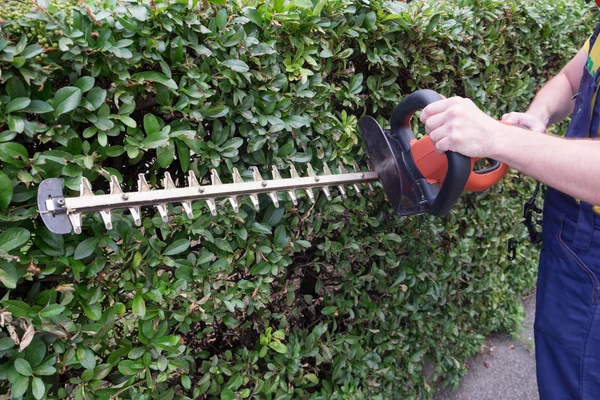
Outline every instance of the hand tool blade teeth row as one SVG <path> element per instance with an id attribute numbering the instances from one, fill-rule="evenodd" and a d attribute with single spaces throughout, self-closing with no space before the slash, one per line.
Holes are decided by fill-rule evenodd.
<path id="1" fill-rule="evenodd" d="M 180 202 L 188 218 L 193 219 L 193 201 L 202 200 L 206 201 L 212 215 L 217 216 L 217 197 L 227 198 L 235 212 L 239 212 L 238 195 L 248 195 L 254 208 L 260 210 L 259 193 L 268 194 L 276 208 L 280 207 L 278 191 L 286 191 L 294 205 L 298 206 L 297 190 L 304 190 L 307 198 L 313 205 L 316 201 L 313 189 L 320 188 L 328 200 L 333 199 L 328 185 L 337 186 L 342 196 L 348 198 L 344 185 L 352 184 L 356 192 L 360 196 L 359 184 L 367 183 L 371 189 L 370 181 L 378 180 L 374 171 L 362 172 L 357 163 L 353 162 L 354 173 L 348 174 L 343 164 L 339 163 L 339 174 L 334 174 L 326 163 L 323 167 L 323 175 L 319 176 L 311 164 L 307 163 L 307 177 L 302 177 L 294 165 L 290 163 L 290 178 L 283 178 L 275 165 L 271 167 L 272 180 L 265 180 L 257 167 L 252 167 L 252 181 L 245 182 L 237 168 L 233 168 L 233 182 L 224 185 L 216 169 L 210 169 L 210 185 L 202 187 L 193 171 L 188 171 L 187 188 L 178 188 L 169 172 L 165 172 L 162 182 L 163 189 L 151 190 L 144 174 L 138 174 L 137 193 L 149 193 L 143 196 L 133 193 L 123 193 L 116 176 L 110 176 L 110 196 L 103 198 L 99 195 L 95 200 L 85 201 L 81 200 L 71 202 L 72 207 L 67 207 L 67 214 L 76 234 L 82 232 L 81 215 L 86 212 L 99 211 L 106 228 L 109 230 L 113 228 L 112 217 L 112 209 L 128 208 L 136 225 L 141 227 L 141 206 L 156 206 L 163 222 L 169 222 L 168 203 Z M 80 185 L 80 197 L 94 196 L 90 183 L 87 178 L 82 178 Z M 95 205 L 87 204 L 91 202 Z"/>

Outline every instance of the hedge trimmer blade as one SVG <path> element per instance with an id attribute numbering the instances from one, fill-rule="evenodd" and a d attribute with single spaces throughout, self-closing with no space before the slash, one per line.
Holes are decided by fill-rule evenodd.
<path id="1" fill-rule="evenodd" d="M 297 204 L 296 190 L 304 190 L 309 200 L 315 202 L 313 189 L 320 188 L 328 199 L 332 199 L 328 188 L 336 185 L 345 198 L 345 185 L 352 185 L 359 194 L 359 184 L 378 181 L 378 174 L 373 171 L 361 171 L 355 162 L 353 172 L 347 172 L 342 164 L 339 165 L 339 173 L 333 174 L 327 165 L 324 166 L 324 175 L 318 175 L 309 163 L 307 169 L 308 176 L 301 177 L 294 165 L 290 167 L 290 178 L 282 178 L 277 168 L 272 167 L 272 180 L 264 180 L 257 168 L 253 166 L 253 181 L 244 181 L 238 170 L 234 168 L 232 183 L 223 183 L 215 169 L 211 170 L 211 185 L 200 185 L 194 173 L 189 170 L 187 187 L 177 187 L 167 171 L 164 176 L 162 189 L 151 190 L 143 174 L 138 175 L 138 192 L 123 192 L 115 176 L 110 176 L 110 194 L 95 195 L 88 180 L 83 177 L 80 184 L 80 197 L 64 198 L 61 180 L 56 178 L 45 179 L 38 188 L 38 209 L 44 223 L 51 232 L 58 234 L 67 234 L 73 231 L 78 234 L 82 231 L 82 214 L 99 212 L 107 229 L 112 229 L 112 211 L 116 209 L 129 209 L 136 226 L 141 226 L 141 207 L 150 206 L 156 207 L 163 221 L 168 222 L 168 203 L 180 203 L 189 218 L 193 218 L 192 201 L 206 201 L 212 215 L 217 215 L 216 199 L 227 198 L 235 212 L 239 211 L 238 196 L 249 196 L 254 207 L 259 210 L 258 194 L 267 193 L 275 205 L 279 207 L 278 192 L 287 192 L 293 203 Z"/>

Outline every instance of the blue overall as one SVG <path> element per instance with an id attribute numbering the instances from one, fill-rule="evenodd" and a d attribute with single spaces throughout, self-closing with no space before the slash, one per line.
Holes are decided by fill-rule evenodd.
<path id="1" fill-rule="evenodd" d="M 545 201 L 543 218 L 543 240 L 538 277 L 536 315 L 534 329 L 538 387 L 541 400 L 600 400 L 600 214 L 594 212 L 592 205 L 584 202 L 579 203 L 572 197 L 553 189 L 549 188 Z M 600 104 L 595 104 L 594 94 L 598 89 L 600 74 L 593 75 L 585 67 L 571 123 L 566 135 L 570 138 L 597 137 L 600 114 Z M 590 50 L 593 46 L 600 28 L 596 29 L 590 40 Z"/>

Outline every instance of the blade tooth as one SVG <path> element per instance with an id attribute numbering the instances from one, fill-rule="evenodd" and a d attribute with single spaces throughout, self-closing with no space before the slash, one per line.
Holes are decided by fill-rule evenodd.
<path id="1" fill-rule="evenodd" d="M 362 195 L 360 191 L 360 188 L 358 184 L 353 184 L 353 186 L 358 197 L 362 197 Z M 353 160 L 353 168 L 356 173 L 360 173 L 361 172 L 359 167 L 355 160 Z"/>
<path id="2" fill-rule="evenodd" d="M 70 213 L 72 214 L 68 214 L 68 216 L 70 220 L 73 227 L 75 233 L 77 234 L 81 234 L 82 230 L 81 225 L 81 213 Z"/>
<path id="3" fill-rule="evenodd" d="M 269 192 L 269 196 L 271 200 L 275 206 L 275 207 L 279 208 L 279 199 L 277 196 L 277 192 Z M 281 179 L 281 175 L 278 170 L 276 166 L 273 165 L 272 171 L 273 179 Z"/>
<path id="4" fill-rule="evenodd" d="M 256 211 L 260 211 L 260 206 L 258 196 L 255 194 L 250 194 L 249 196 L 253 204 Z M 255 182 L 259 182 L 263 181 L 262 177 L 257 167 L 253 167 L 253 178 Z"/>
<path id="5" fill-rule="evenodd" d="M 295 191 L 293 190 L 289 190 L 288 193 L 294 205 L 298 205 L 297 197 Z M 299 178 L 299 175 L 294 165 L 292 164 L 290 164 L 290 170 L 291 178 Z"/>
<path id="6" fill-rule="evenodd" d="M 309 177 L 313 177 L 316 183 L 320 180 L 319 179 L 315 172 L 310 163 L 308 163 L 307 169 Z M 315 198 L 312 189 L 306 189 L 305 191 L 311 203 L 314 204 L 315 202 Z"/>
<path id="7" fill-rule="evenodd" d="M 210 210 L 212 216 L 216 216 L 217 214 L 216 208 L 216 204 L 214 199 L 206 199 L 206 201 Z"/>
<path id="8" fill-rule="evenodd" d="M 319 178 L 316 172 L 310 163 L 308 163 L 308 173 L 310 177 L 314 177 L 315 181 L 318 182 L 319 182 Z M 329 189 L 326 187 L 322 187 L 321 189 L 325 195 L 328 200 L 331 200 L 331 195 Z"/>
<path id="9" fill-rule="evenodd" d="M 107 230 L 111 230 L 113 228 L 112 221 L 112 214 L 111 210 L 103 210 L 99 212 L 102 218 L 104 223 Z"/>
<path id="10" fill-rule="evenodd" d="M 240 184 L 244 182 L 237 168 L 233 168 L 233 183 L 236 184 Z M 236 213 L 239 212 L 239 205 L 237 199 L 237 197 L 233 196 L 234 197 L 229 197 L 229 200 L 233 208 Z"/>
<path id="11" fill-rule="evenodd" d="M 133 217 L 135 225 L 137 226 L 141 226 L 142 225 L 141 216 L 141 208 L 139 207 L 133 207 L 129 209 Z M 138 174 L 138 192 L 146 192 L 150 190 L 150 189 L 144 175 L 142 174 Z"/>
<path id="12" fill-rule="evenodd" d="M 211 181 L 212 185 L 221 185 L 222 183 L 220 178 L 216 170 L 217 169 L 211 169 Z M 215 216 L 217 215 L 216 208 L 216 204 L 215 200 L 207 200 L 212 215 Z"/>
<path id="13" fill-rule="evenodd" d="M 189 219 L 193 219 L 193 214 L 192 203 L 189 201 L 183 201 L 182 204 L 183 208 Z"/>
<path id="14" fill-rule="evenodd" d="M 290 164 L 290 170 L 292 179 L 293 178 L 300 178 L 300 177 L 294 164 Z"/>
<path id="15" fill-rule="evenodd" d="M 158 204 L 156 206 L 158 210 L 160 215 L 163 222 L 168 222 L 169 218 L 168 217 L 168 213 L 167 206 L 164 204 Z"/>
<path id="16" fill-rule="evenodd" d="M 173 189 L 176 187 L 169 172 L 165 172 L 163 182 L 164 189 Z"/>
<path id="17" fill-rule="evenodd" d="M 213 185 L 222 185 L 222 182 L 216 170 L 217 169 L 211 169 L 211 180 Z M 228 199 L 233 208 L 236 213 L 239 212 L 239 206 L 236 198 L 234 197 L 229 197 Z M 216 209 L 214 214 L 212 215 L 216 215 Z M 234 171 L 234 175 L 235 177 L 235 173 Z M 211 212 L 212 214 L 212 210 L 211 208 Z"/>
<path id="18" fill-rule="evenodd" d="M 123 193 L 123 192 L 118 181 L 117 177 L 113 175 L 111 175 L 110 178 L 110 193 L 113 194 L 119 194 Z"/>
<path id="19" fill-rule="evenodd" d="M 188 186 L 191 187 L 196 187 L 200 186 L 200 185 L 196 177 L 194 172 L 191 170 L 189 170 L 188 173 Z"/>
<path id="20" fill-rule="evenodd" d="M 367 160 L 367 166 L 369 171 L 374 171 L 374 169 L 370 161 L 371 160 Z M 373 192 L 374 190 L 373 186 L 371 182 L 367 183 L 370 192 Z"/>
<path id="21" fill-rule="evenodd" d="M 93 196 L 94 194 L 91 187 L 90 183 L 88 179 L 84 177 L 82 177 L 80 185 L 80 197 L 87 196 Z"/>
<path id="22" fill-rule="evenodd" d="M 216 169 L 211 169 L 211 179 L 212 185 L 221 185 L 222 183 L 220 177 L 219 177 L 217 172 Z"/>
<path id="23" fill-rule="evenodd" d="M 139 226 L 143 225 L 142 224 L 141 220 L 140 207 L 131 207 L 133 208 L 129 208 L 129 210 L 134 220 L 135 225 L 139 227 Z"/>
<path id="24" fill-rule="evenodd" d="M 339 186 L 337 186 L 343 198 L 347 198 L 346 192 L 343 186 L 341 185 Z M 327 164 L 324 164 L 324 170 L 326 175 L 331 175 L 333 174 Z M 342 168 L 343 170 L 343 165 Z M 341 166 L 341 163 L 340 164 Z"/>
<path id="25" fill-rule="evenodd" d="M 327 200 L 331 201 L 331 193 L 327 187 L 323 187 L 325 188 L 322 188 L 323 192 L 327 198 Z M 331 170 L 330 170 L 328 165 L 327 164 L 323 164 L 323 173 L 326 175 L 331 175 Z"/>
<path id="26" fill-rule="evenodd" d="M 195 174 L 192 170 L 188 170 L 188 187 L 199 187 L 200 185 L 195 175 Z M 193 211 L 192 202 L 190 201 L 184 201 L 186 202 L 182 202 L 182 204 L 187 215 L 189 219 L 193 219 Z"/>
<path id="27" fill-rule="evenodd" d="M 173 181 L 169 172 L 165 172 L 163 180 L 163 190 L 175 189 L 175 185 Z M 163 222 L 168 222 L 169 219 L 168 214 L 168 205 L 166 204 L 157 204 L 156 206 Z"/>
<path id="28" fill-rule="evenodd" d="M 150 189 L 148 184 L 143 174 L 138 174 L 138 191 L 141 192 L 149 191 Z"/>

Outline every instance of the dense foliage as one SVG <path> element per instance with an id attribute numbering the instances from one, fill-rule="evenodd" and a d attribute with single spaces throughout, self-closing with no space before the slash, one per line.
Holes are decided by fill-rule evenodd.
<path id="1" fill-rule="evenodd" d="M 454 385 L 464 372 L 463 361 L 478 350 L 486 332 L 515 327 L 521 316 L 520 296 L 535 285 L 536 248 L 521 245 L 517 260 L 507 260 L 506 244 L 521 219 L 521 204 L 532 187 L 514 172 L 487 193 L 465 195 L 448 217 L 397 218 L 388 207 L 381 188 L 365 198 L 354 193 L 328 201 L 320 194 L 314 207 L 301 193 L 297 207 L 282 193 L 279 209 L 264 195 L 258 213 L 246 197 L 238 214 L 223 200 L 214 218 L 203 201 L 194 204 L 194 219 L 189 221 L 175 204 L 166 224 L 151 208 L 144 211 L 142 228 L 136 228 L 128 214 L 115 213 L 114 229 L 107 232 L 99 215 L 86 215 L 82 235 L 52 235 L 36 217 L 36 188 L 44 178 L 62 177 L 68 195 L 78 195 L 80 178 L 88 177 L 97 193 L 108 190 L 109 175 L 116 175 L 125 190 L 137 190 L 137 174 L 144 173 L 153 188 L 159 188 L 167 170 L 181 187 L 190 169 L 207 184 L 209 168 L 216 168 L 225 182 L 237 166 L 251 180 L 250 166 L 257 166 L 265 177 L 273 164 L 285 175 L 290 162 L 305 171 L 308 161 L 321 171 L 324 164 L 367 164 L 355 123 L 362 114 L 377 115 L 383 125 L 399 98 L 421 87 L 471 97 L 493 116 L 524 108 L 537 88 L 574 54 L 590 32 L 593 16 L 584 5 L 565 0 L 476 0 L 399 2 L 338 0 L 210 1 L 184 0 L 47 2 L 42 8 L 18 0 L 5 0 L 0 10 L 0 288 L 0 393 L 17 398 L 256 398 L 427 398 L 441 381 Z"/>

